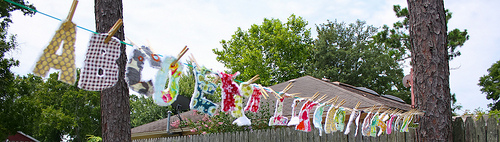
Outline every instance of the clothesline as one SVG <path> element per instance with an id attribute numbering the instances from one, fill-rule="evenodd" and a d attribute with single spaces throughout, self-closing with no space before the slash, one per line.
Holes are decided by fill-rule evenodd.
<path id="1" fill-rule="evenodd" d="M 64 21 L 61 19 L 56 17 L 45 13 L 37 10 L 35 9 L 30 8 L 24 5 L 14 2 L 10 0 L 3 0 L 5 1 L 12 4 L 16 5 L 28 10 L 32 11 L 36 13 L 39 13 L 43 15 L 59 21 Z M 76 26 L 77 27 L 81 29 L 85 30 L 94 34 L 100 34 L 96 32 L 86 28 L 80 26 L 75 24 Z M 120 41 L 120 43 L 131 46 L 134 46 L 131 44 L 127 43 L 123 41 Z"/>

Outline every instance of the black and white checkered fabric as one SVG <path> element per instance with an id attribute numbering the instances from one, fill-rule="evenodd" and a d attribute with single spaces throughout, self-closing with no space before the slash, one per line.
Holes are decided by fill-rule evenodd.
<path id="1" fill-rule="evenodd" d="M 119 67 L 116 62 L 120 55 L 120 48 L 121 44 L 119 40 L 114 37 L 107 43 L 103 42 L 107 36 L 107 34 L 94 34 L 90 40 L 89 45 L 84 63 L 84 67 L 81 72 L 78 87 L 85 90 L 94 91 L 100 91 L 107 88 L 112 87 L 118 80 Z"/>

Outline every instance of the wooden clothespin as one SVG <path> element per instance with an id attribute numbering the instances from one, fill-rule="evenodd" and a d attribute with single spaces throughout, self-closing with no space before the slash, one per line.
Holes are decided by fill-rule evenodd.
<path id="1" fill-rule="evenodd" d="M 327 104 L 331 103 L 334 99 L 335 98 L 330 98 L 332 99 L 328 100 L 325 102 L 323 103 Z"/>
<path id="2" fill-rule="evenodd" d="M 326 94 L 324 95 L 317 100 L 316 102 L 318 102 L 318 103 L 325 99 L 326 97 L 327 99 L 327 95 Z"/>
<path id="3" fill-rule="evenodd" d="M 251 84 L 259 79 L 260 79 L 259 76 L 260 75 L 255 75 L 255 76 L 251 78 L 251 79 L 246 82 L 249 84 Z"/>
<path id="4" fill-rule="evenodd" d="M 290 90 L 293 86 L 294 85 L 290 82 L 284 89 L 282 92 L 285 93 L 288 91 L 289 91 L 289 88 Z"/>
<path id="5" fill-rule="evenodd" d="M 319 92 L 317 92 L 308 100 L 312 101 L 318 97 L 320 95 Z"/>
<path id="6" fill-rule="evenodd" d="M 74 15 L 78 2 L 78 0 L 73 0 L 73 2 L 70 9 L 69 13 L 66 19 L 66 21 L 72 21 L 72 19 Z"/>
<path id="7" fill-rule="evenodd" d="M 195 64 L 197 69 L 201 69 L 201 68 L 195 59 L 192 53 L 191 52 L 190 56 L 187 57 L 191 60 L 191 62 Z"/>
<path id="8" fill-rule="evenodd" d="M 354 109 L 356 109 L 360 106 L 361 102 L 359 100 Z"/>
<path id="9" fill-rule="evenodd" d="M 269 95 L 268 95 L 266 90 L 262 87 L 263 86 L 259 84 L 258 87 L 260 87 L 260 88 L 264 95 L 262 96 L 266 95 L 265 96 L 269 97 Z"/>
<path id="10" fill-rule="evenodd" d="M 344 98 L 338 105 L 337 107 L 336 105 L 337 108 L 341 106 L 346 102 Z"/>
<path id="11" fill-rule="evenodd" d="M 272 89 L 273 88 L 269 88 L 275 96 L 276 97 L 278 98 L 276 99 L 282 99 L 283 97 L 277 93 L 275 93 L 277 92 Z"/>
<path id="12" fill-rule="evenodd" d="M 169 65 L 172 67 L 176 65 L 176 64 L 180 59 L 189 49 L 189 47 L 188 49 L 186 45 L 178 55 L 176 60 L 175 60 Z"/>
<path id="13" fill-rule="evenodd" d="M 120 20 L 116 21 L 112 28 L 108 31 L 108 34 L 104 42 L 106 43 L 110 41 L 113 36 L 118 30 L 122 25 L 123 24 L 123 20 L 122 19 L 118 19 Z"/>
<path id="14" fill-rule="evenodd" d="M 339 96 L 335 96 L 333 99 L 333 101 L 331 103 L 332 106 L 336 106 L 336 104 L 338 100 Z"/>

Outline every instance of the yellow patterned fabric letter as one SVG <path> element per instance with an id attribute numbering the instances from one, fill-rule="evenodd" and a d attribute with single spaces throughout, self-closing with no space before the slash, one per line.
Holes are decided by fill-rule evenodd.
<path id="1" fill-rule="evenodd" d="M 60 70 L 59 76 L 59 80 L 66 83 L 70 84 L 74 84 L 75 80 L 76 80 L 74 50 L 74 46 L 76 34 L 75 24 L 70 21 L 64 21 L 61 25 L 52 39 L 49 45 L 47 46 L 42 55 L 37 62 L 35 67 L 33 71 L 35 75 L 43 77 L 47 76 L 50 68 L 52 68 Z M 62 41 L 63 45 L 63 48 L 61 56 L 56 54 L 60 47 Z"/>

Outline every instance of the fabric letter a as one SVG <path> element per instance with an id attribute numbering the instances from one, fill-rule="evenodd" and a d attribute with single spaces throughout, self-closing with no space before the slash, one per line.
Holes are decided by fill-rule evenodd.
<path id="1" fill-rule="evenodd" d="M 70 21 L 64 21 L 61 25 L 52 39 L 49 45 L 45 48 L 43 53 L 37 62 L 33 71 L 35 75 L 43 77 L 47 76 L 50 68 L 52 68 L 60 70 L 59 75 L 59 80 L 66 83 L 70 84 L 74 84 L 76 78 L 75 67 L 74 46 L 76 34 L 75 24 Z M 62 42 L 63 44 L 63 48 L 61 56 L 56 54 L 59 49 Z"/>

